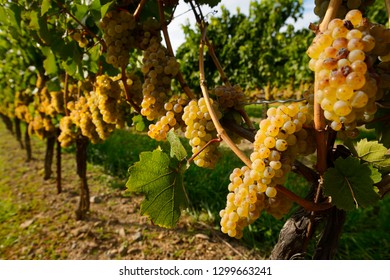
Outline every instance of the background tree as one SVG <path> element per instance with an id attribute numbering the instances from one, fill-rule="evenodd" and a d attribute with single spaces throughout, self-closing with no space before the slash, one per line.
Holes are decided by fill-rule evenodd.
<path id="1" fill-rule="evenodd" d="M 236 14 L 232 14 L 222 6 L 220 13 L 210 18 L 210 23 L 207 33 L 215 49 L 220 60 L 224 62 L 224 71 L 233 84 L 240 84 L 242 88 L 253 89 L 265 87 L 269 82 L 271 86 L 284 87 L 291 84 L 295 86 L 312 81 L 312 76 L 307 68 L 308 58 L 305 54 L 310 40 L 313 36 L 308 29 L 296 30 L 292 24 L 287 23 L 288 19 L 296 20 L 302 17 L 303 8 L 301 1 L 283 0 L 275 1 L 265 0 L 251 2 L 248 17 L 238 9 Z M 192 29 L 189 24 L 182 27 L 187 41 L 177 49 L 177 57 L 183 63 L 182 71 L 194 88 L 198 81 L 198 46 L 201 34 L 198 28 Z M 205 56 L 205 73 L 210 86 L 222 83 L 211 58 Z"/>

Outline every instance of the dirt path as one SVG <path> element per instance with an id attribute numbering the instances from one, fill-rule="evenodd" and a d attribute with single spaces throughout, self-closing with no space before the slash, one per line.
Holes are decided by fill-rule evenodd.
<path id="1" fill-rule="evenodd" d="M 32 139 L 34 161 L 26 162 L 26 150 L 21 150 L 14 136 L 9 133 L 1 122 L 0 127 L 0 259 L 197 259 L 260 259 L 261 255 L 240 245 L 237 241 L 228 238 L 209 225 L 198 222 L 187 214 L 184 214 L 177 229 L 171 230 L 163 229 L 152 225 L 148 219 L 139 215 L 139 205 L 142 197 L 124 195 L 124 191 L 108 187 L 109 184 L 117 183 L 118 179 L 107 175 L 97 166 L 88 165 L 88 177 L 91 194 L 91 211 L 86 221 L 76 221 L 74 212 L 78 204 L 78 185 L 74 154 L 63 154 L 63 193 L 56 194 L 56 178 L 43 181 L 43 160 L 45 151 L 43 143 L 34 137 Z"/>

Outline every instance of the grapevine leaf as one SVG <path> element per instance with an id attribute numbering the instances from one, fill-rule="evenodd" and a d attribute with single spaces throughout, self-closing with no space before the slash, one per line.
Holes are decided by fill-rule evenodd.
<path id="1" fill-rule="evenodd" d="M 165 153 L 158 149 L 151 152 L 144 152 L 140 154 L 140 161 L 129 168 L 129 178 L 126 184 L 127 189 L 132 192 L 145 194 L 145 198 L 141 205 L 141 214 L 149 216 L 154 224 L 164 227 L 170 228 L 175 226 L 178 221 L 182 209 L 186 207 L 188 202 L 185 190 L 183 184 L 183 174 L 184 170 L 181 162 L 171 158 Z"/>
<path id="2" fill-rule="evenodd" d="M 57 66 L 55 56 L 52 51 L 48 48 L 42 48 L 43 53 L 45 54 L 46 58 L 43 62 L 43 65 L 46 72 L 45 74 L 47 75 L 56 74 L 58 69 Z"/>
<path id="3" fill-rule="evenodd" d="M 82 21 L 86 14 L 87 14 L 88 10 L 88 6 L 79 4 L 76 4 L 72 10 L 72 11 L 74 15 L 78 20 Z"/>
<path id="4" fill-rule="evenodd" d="M 51 7 L 51 0 L 43 0 L 41 6 L 41 15 L 44 15 Z"/>
<path id="5" fill-rule="evenodd" d="M 39 30 L 39 20 L 38 13 L 35 11 L 31 11 L 30 15 L 30 19 L 29 28 L 33 29 L 34 30 Z"/>
<path id="6" fill-rule="evenodd" d="M 367 164 L 361 164 L 359 159 L 352 157 L 347 157 L 346 159 L 338 158 L 334 163 L 335 167 L 327 170 L 324 175 L 324 194 L 332 197 L 332 202 L 337 208 L 345 210 L 352 210 L 359 207 L 366 207 L 375 204 L 379 198 L 373 187 L 374 182 L 371 176 L 372 173 Z"/>
<path id="7" fill-rule="evenodd" d="M 175 133 L 173 129 L 172 129 L 168 132 L 167 139 L 169 141 L 171 148 L 170 155 L 172 158 L 175 157 L 180 161 L 184 160 L 186 158 L 187 154 L 187 153 L 179 138 Z"/>
<path id="8" fill-rule="evenodd" d="M 113 3 L 113 1 L 111 1 L 105 4 L 101 7 L 101 18 L 103 18 L 109 9 L 110 7 Z"/>
<path id="9" fill-rule="evenodd" d="M 371 174 L 370 176 L 373 181 L 374 185 L 375 184 L 379 183 L 382 179 L 382 175 L 377 168 L 375 168 L 372 164 L 368 164 L 369 169 L 370 167 Z"/>
<path id="10" fill-rule="evenodd" d="M 387 153 L 387 148 L 377 141 L 367 141 L 367 139 L 363 139 L 357 143 L 357 145 L 356 149 L 359 157 L 363 160 L 372 163 L 373 165 L 381 170 L 386 171 L 390 171 L 390 157 Z"/>

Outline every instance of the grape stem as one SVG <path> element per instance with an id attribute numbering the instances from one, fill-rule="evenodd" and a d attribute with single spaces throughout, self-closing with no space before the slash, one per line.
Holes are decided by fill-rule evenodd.
<path id="1" fill-rule="evenodd" d="M 126 97 L 126 101 L 130 103 L 130 104 L 134 109 L 137 113 L 139 113 L 141 112 L 141 108 L 136 104 L 132 98 L 132 96 L 129 91 L 129 89 L 127 83 L 127 79 L 126 68 L 127 67 L 123 66 L 121 68 L 122 73 L 121 74 L 121 78 L 125 91 Z"/>
<path id="2" fill-rule="evenodd" d="M 208 47 L 208 51 L 220 75 L 223 82 L 226 86 L 231 87 L 231 85 L 226 75 L 225 74 L 223 69 L 215 53 L 214 47 L 212 43 L 210 41 L 207 36 L 204 36 L 204 41 Z M 199 26 L 201 26 L 202 22 L 205 22 L 203 18 L 203 15 L 199 16 L 196 11 L 195 7 L 192 1 L 189 2 L 195 15 L 196 20 Z"/>
<path id="3" fill-rule="evenodd" d="M 106 52 L 107 48 L 107 46 L 104 40 L 98 36 L 93 32 L 86 26 L 73 15 L 60 1 L 57 1 L 58 6 L 75 21 L 89 34 L 94 38 L 96 38 L 103 48 L 103 52 Z"/>
<path id="4" fill-rule="evenodd" d="M 243 138 L 253 143 L 255 139 L 255 134 L 254 129 L 242 127 L 243 126 L 239 125 L 236 123 L 226 119 L 222 118 L 220 121 L 223 127 L 224 127 L 233 132 L 237 134 Z"/>
<path id="5" fill-rule="evenodd" d="M 195 158 L 196 157 L 207 147 L 211 144 L 213 143 L 220 142 L 223 140 L 219 138 L 215 138 L 217 139 L 212 139 L 208 142 L 197 152 L 191 156 L 192 157 L 187 160 L 187 163 L 191 163 Z"/>
<path id="6" fill-rule="evenodd" d="M 163 2 L 162 0 L 158 0 L 160 22 L 167 49 L 171 57 L 175 57 L 170 38 L 169 33 L 167 28 L 167 24 L 164 13 L 164 9 Z M 192 91 L 189 87 L 187 83 L 185 81 L 181 71 L 179 70 L 178 75 L 177 73 L 177 78 L 182 88 L 187 96 L 191 99 L 195 99 L 195 97 Z"/>
<path id="7" fill-rule="evenodd" d="M 215 53 L 214 47 L 212 43 L 210 41 L 206 35 L 204 38 L 204 42 L 205 42 L 208 48 L 208 52 L 212 59 L 220 75 L 223 82 L 226 86 L 231 87 L 231 84 L 224 71 Z M 254 126 L 247 113 L 245 110 L 240 110 L 238 111 L 244 120 L 248 127 L 254 129 Z M 189 2 L 193 11 L 197 22 L 200 27 L 203 21 L 204 22 L 205 21 L 200 18 L 202 17 L 203 19 L 203 15 L 199 16 L 194 5 L 192 1 Z M 200 12 L 202 11 L 199 8 Z"/>
<path id="8" fill-rule="evenodd" d="M 141 13 L 143 8 L 146 3 L 147 0 L 141 0 L 136 9 L 133 15 L 136 21 L 138 21 L 139 17 L 140 17 L 140 13 Z"/>
<path id="9" fill-rule="evenodd" d="M 309 211 L 323 211 L 331 208 L 332 206 L 330 199 L 331 198 L 327 198 L 325 202 L 319 203 L 312 202 L 300 197 L 293 192 L 281 185 L 277 185 L 274 187 L 278 190 L 277 191 L 281 193 L 291 200 L 304 208 Z"/>
<path id="10" fill-rule="evenodd" d="M 64 102 L 64 106 L 65 116 L 69 116 L 69 111 L 67 107 L 67 101 L 68 97 L 67 99 L 68 91 L 68 74 L 69 73 L 65 72 L 64 89 L 64 97 L 63 95 Z"/>
<path id="11" fill-rule="evenodd" d="M 208 92 L 204 69 L 204 50 L 206 31 L 206 23 L 202 21 L 200 25 L 202 36 L 200 44 L 199 59 L 199 65 L 200 85 L 204 99 L 212 120 L 219 136 L 240 159 L 249 167 L 251 167 L 251 162 L 249 158 L 237 147 L 228 135 L 220 123 L 212 105 L 210 99 Z"/>
<path id="12" fill-rule="evenodd" d="M 330 0 L 330 2 L 327 10 L 323 19 L 323 20 L 319 26 L 319 31 L 322 32 L 326 29 L 330 21 L 336 17 L 336 14 L 341 4 L 342 0 Z M 389 0 L 385 0 L 387 1 Z"/>

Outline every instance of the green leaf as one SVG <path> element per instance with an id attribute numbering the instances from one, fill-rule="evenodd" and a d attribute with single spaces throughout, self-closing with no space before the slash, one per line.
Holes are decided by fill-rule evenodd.
<path id="1" fill-rule="evenodd" d="M 51 7 L 51 0 L 43 0 L 41 6 L 41 15 L 44 15 Z"/>
<path id="2" fill-rule="evenodd" d="M 373 181 L 374 185 L 375 184 L 379 183 L 382 179 L 382 175 L 377 168 L 375 168 L 372 164 L 368 164 L 369 169 L 370 167 L 371 174 L 370 176 Z"/>
<path id="3" fill-rule="evenodd" d="M 358 154 L 358 157 L 365 161 L 372 163 L 376 167 L 381 170 L 386 172 L 390 171 L 390 157 L 387 153 L 387 148 L 377 141 L 367 141 L 367 139 L 363 139 L 357 143 L 356 149 Z"/>
<path id="4" fill-rule="evenodd" d="M 332 204 L 336 206 L 337 208 L 345 210 L 352 210 L 359 207 L 366 207 L 375 204 L 379 198 L 373 187 L 373 179 L 371 178 L 372 172 L 368 165 L 364 164 L 361 164 L 359 159 L 352 157 L 347 157 L 346 159 L 338 158 L 334 163 L 335 167 L 327 170 L 324 175 L 324 194 L 332 197 Z"/>
<path id="5" fill-rule="evenodd" d="M 42 51 L 46 57 L 47 58 L 43 61 L 43 65 L 46 72 L 45 75 L 57 74 L 57 70 L 58 70 L 56 62 L 55 56 L 52 51 L 48 48 L 42 48 Z"/>
<path id="6" fill-rule="evenodd" d="M 109 9 L 113 2 L 114 1 L 111 1 L 107 3 L 102 6 L 100 10 L 101 14 L 101 18 L 103 18 Z"/>
<path id="7" fill-rule="evenodd" d="M 72 12 L 73 12 L 75 17 L 79 20 L 82 21 L 86 14 L 87 14 L 89 7 L 86 5 L 77 4 L 73 7 Z"/>
<path id="8" fill-rule="evenodd" d="M 175 226 L 180 218 L 181 210 L 186 207 L 188 202 L 186 193 L 183 184 L 183 174 L 184 170 L 181 163 L 171 159 L 168 155 L 160 150 L 155 150 L 152 152 L 144 152 L 140 154 L 140 161 L 129 168 L 129 177 L 126 186 L 130 192 L 143 193 L 145 198 L 141 205 L 141 214 L 149 216 L 154 224 L 164 227 L 170 228 Z"/>
<path id="9" fill-rule="evenodd" d="M 184 160 L 186 158 L 187 154 L 187 153 L 179 138 L 175 133 L 173 129 L 172 129 L 168 132 L 167 136 L 167 140 L 169 141 L 171 147 L 170 154 L 171 158 L 175 157 L 180 161 Z"/>
<path id="10" fill-rule="evenodd" d="M 34 30 L 39 30 L 39 21 L 38 12 L 34 11 L 31 11 L 30 14 L 30 19 L 29 28 L 33 29 Z"/>

